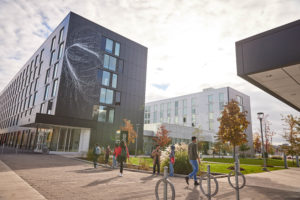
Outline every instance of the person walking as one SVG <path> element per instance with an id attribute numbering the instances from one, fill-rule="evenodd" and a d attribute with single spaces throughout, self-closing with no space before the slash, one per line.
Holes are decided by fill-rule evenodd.
<path id="1" fill-rule="evenodd" d="M 105 152 L 105 164 L 108 164 L 109 157 L 111 152 L 110 146 L 108 145 Z"/>
<path id="2" fill-rule="evenodd" d="M 114 169 L 115 168 L 117 164 L 117 161 L 116 156 L 117 158 L 116 153 L 119 146 L 118 142 L 117 144 L 116 142 L 115 145 L 113 153 L 113 159 L 112 168 Z"/>
<path id="3" fill-rule="evenodd" d="M 160 173 L 160 158 L 161 154 L 160 147 L 159 145 L 156 145 L 156 148 L 153 150 L 151 156 L 152 154 L 153 162 L 153 174 L 155 174 L 156 168 L 157 166 L 157 175 L 161 174 Z"/>
<path id="4" fill-rule="evenodd" d="M 120 145 L 117 150 L 116 154 L 118 161 L 120 165 L 120 172 L 119 176 L 123 177 L 123 165 L 125 161 L 126 163 L 127 157 L 129 160 L 129 154 L 128 149 L 124 141 L 122 140 L 120 143 Z"/>
<path id="5" fill-rule="evenodd" d="M 194 186 L 199 185 L 198 181 L 197 180 L 197 173 L 199 168 L 198 164 L 199 163 L 200 165 L 200 159 L 198 155 L 197 146 L 197 140 L 195 136 L 192 137 L 192 141 L 188 146 L 188 155 L 191 166 L 192 164 L 193 170 L 189 175 L 185 177 L 186 182 L 189 186 L 189 179 L 193 177 L 194 179 Z M 198 163 L 197 162 L 198 159 Z"/>
<path id="6" fill-rule="evenodd" d="M 173 168 L 175 161 L 175 147 L 173 144 L 171 147 L 171 151 L 169 156 L 170 160 L 169 163 L 169 167 L 170 171 L 169 172 L 169 176 L 174 176 L 174 166 Z"/>
<path id="7" fill-rule="evenodd" d="M 95 144 L 93 152 L 93 158 L 94 168 L 97 168 L 98 164 L 97 161 L 98 163 L 98 159 L 101 153 L 101 150 L 98 144 Z"/>

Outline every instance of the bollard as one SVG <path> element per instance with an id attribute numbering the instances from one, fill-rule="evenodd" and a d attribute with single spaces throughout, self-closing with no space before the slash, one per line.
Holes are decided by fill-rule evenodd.
<path id="1" fill-rule="evenodd" d="M 299 157 L 300 156 L 296 155 L 296 166 L 299 167 Z"/>
<path id="2" fill-rule="evenodd" d="M 207 183 L 208 195 L 208 199 L 210 200 L 211 198 L 211 190 L 210 175 L 210 165 L 207 165 L 207 172 L 208 176 Z"/>
<path id="3" fill-rule="evenodd" d="M 165 182 L 164 185 L 164 200 L 167 200 L 167 184 L 169 183 Z M 164 168 L 164 179 L 167 179 L 168 175 L 168 168 L 166 165 Z"/>
<path id="4" fill-rule="evenodd" d="M 239 185 L 238 181 L 239 169 L 239 165 L 237 161 L 235 164 L 235 174 L 236 188 L 236 199 L 239 200 Z"/>
<path id="5" fill-rule="evenodd" d="M 284 156 L 284 166 L 286 170 L 288 167 L 287 162 L 287 158 L 285 153 Z"/>

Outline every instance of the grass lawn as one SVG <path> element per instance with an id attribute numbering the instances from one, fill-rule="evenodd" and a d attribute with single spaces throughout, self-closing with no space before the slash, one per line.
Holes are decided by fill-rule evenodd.
<path id="1" fill-rule="evenodd" d="M 240 159 L 240 164 L 260 165 L 263 165 L 263 160 L 261 159 L 242 158 L 241 158 Z M 234 162 L 233 158 L 203 158 L 203 161 L 213 162 L 230 163 L 234 163 Z M 284 161 L 282 160 L 268 159 L 267 162 L 268 165 L 277 166 L 284 166 Z M 293 165 L 292 161 L 289 161 L 288 159 L 288 166 L 291 167 L 296 167 L 296 161 Z"/>
<path id="2" fill-rule="evenodd" d="M 228 174 L 228 173 L 233 170 L 226 169 L 229 168 L 227 167 L 234 166 L 233 164 L 216 163 L 203 163 L 204 167 L 201 168 L 201 170 L 207 171 L 207 165 L 209 164 L 211 169 L 211 172 L 219 173 L 223 173 Z M 245 171 L 240 171 L 244 174 L 248 174 L 255 173 L 265 172 L 263 170 L 262 172 L 262 167 L 258 165 L 245 165 L 241 164 L 240 167 L 245 169 Z M 275 170 L 284 169 L 281 167 L 268 167 L 268 170 L 271 171 Z"/>
<path id="3" fill-rule="evenodd" d="M 129 162 L 130 164 L 139 165 L 141 161 L 142 162 L 143 162 L 143 158 L 149 167 L 153 167 L 153 159 L 149 157 L 142 157 L 144 158 L 138 157 L 130 157 Z"/>

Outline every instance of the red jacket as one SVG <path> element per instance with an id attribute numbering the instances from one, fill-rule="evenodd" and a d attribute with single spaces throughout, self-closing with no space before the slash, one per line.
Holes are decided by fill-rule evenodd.
<path id="1" fill-rule="evenodd" d="M 122 148 L 120 146 L 115 150 L 116 154 L 116 158 L 117 157 L 120 155 L 121 155 Z M 126 145 L 127 158 L 129 158 L 129 154 L 127 146 Z"/>

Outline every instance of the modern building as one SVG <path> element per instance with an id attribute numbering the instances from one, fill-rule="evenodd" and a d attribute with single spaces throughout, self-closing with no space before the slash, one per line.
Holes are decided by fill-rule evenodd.
<path id="1" fill-rule="evenodd" d="M 147 63 L 147 48 L 112 31 L 86 19 L 74 13 L 70 12 L 66 17 L 55 29 L 13 78 L 0 94 L 0 143 L 15 147 L 40 151 L 46 146 L 53 152 L 85 152 L 96 143 L 103 145 L 112 144 L 122 125 L 124 118 L 129 119 L 133 125 L 143 124 L 145 93 L 145 86 Z M 141 139 L 138 143 L 139 150 L 144 145 Z M 141 126 L 138 134 L 142 137 L 143 131 Z"/>
<path id="2" fill-rule="evenodd" d="M 293 22 L 256 35 L 236 42 L 236 51 L 237 73 L 238 75 L 276 98 L 287 104 L 298 111 L 300 111 L 300 40 L 299 36 L 300 32 L 300 20 L 298 20 Z"/>
<path id="3" fill-rule="evenodd" d="M 170 135 L 173 143 L 184 142 L 188 143 L 196 128 L 201 129 L 203 141 L 214 142 L 219 128 L 219 123 L 217 119 L 220 117 L 225 105 L 232 99 L 235 99 L 239 104 L 240 110 L 247 111 L 247 120 L 251 123 L 251 118 L 250 97 L 230 87 L 216 89 L 210 88 L 205 89 L 201 92 L 177 97 L 151 102 L 145 104 L 144 129 L 144 147 L 149 148 L 151 139 L 148 138 L 154 137 L 158 128 L 163 124 L 170 131 Z M 248 138 L 248 145 L 253 148 L 252 133 L 252 127 L 250 124 L 246 131 Z"/>

